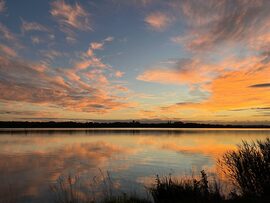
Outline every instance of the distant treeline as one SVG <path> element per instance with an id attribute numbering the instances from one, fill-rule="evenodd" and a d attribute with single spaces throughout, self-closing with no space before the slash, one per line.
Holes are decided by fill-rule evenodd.
<path id="1" fill-rule="evenodd" d="M 138 121 L 126 122 L 71 122 L 73 121 L 67 122 L 56 122 L 52 121 L 48 122 L 39 122 L 19 121 L 0 121 L 0 128 L 270 128 L 270 126 L 268 125 L 231 125 L 213 124 L 191 123 L 187 123 L 179 121 L 178 122 L 156 123 L 142 123 Z"/>

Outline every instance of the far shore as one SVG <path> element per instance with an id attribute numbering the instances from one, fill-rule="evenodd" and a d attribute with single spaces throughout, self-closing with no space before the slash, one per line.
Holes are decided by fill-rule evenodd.
<path id="1" fill-rule="evenodd" d="M 50 128 L 57 129 L 73 129 L 71 128 L 78 129 L 116 129 L 149 129 L 153 128 L 158 129 L 159 128 L 166 129 L 175 129 L 196 128 L 194 129 L 203 128 L 235 128 L 248 129 L 252 128 L 256 129 L 257 128 L 270 128 L 270 125 L 239 124 L 231 125 L 233 124 L 216 124 L 194 123 L 183 122 L 179 121 L 175 122 L 167 121 L 169 122 L 149 123 L 136 121 L 126 122 L 77 122 L 71 121 L 57 122 L 53 121 L 43 122 L 18 121 L 17 121 L 0 121 L 0 129 L 8 129 L 12 128 L 23 129 L 46 129 Z"/>

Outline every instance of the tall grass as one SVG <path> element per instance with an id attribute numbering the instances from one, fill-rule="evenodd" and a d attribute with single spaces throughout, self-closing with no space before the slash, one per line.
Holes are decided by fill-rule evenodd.
<path id="1" fill-rule="evenodd" d="M 119 191 L 114 191 L 114 184 L 108 172 L 105 174 L 100 170 L 99 176 L 95 176 L 90 183 L 86 189 L 81 186 L 80 178 L 76 176 L 74 177 L 70 175 L 66 176 L 59 177 L 56 183 L 50 186 L 50 188 L 54 197 L 54 203 L 94 203 L 98 202 L 103 203 L 151 203 L 151 201 L 141 198 L 135 196 L 137 195 L 128 195 L 124 193 L 119 193 Z"/>
<path id="2" fill-rule="evenodd" d="M 224 198 L 221 192 L 219 185 L 215 179 L 210 183 L 206 174 L 205 171 L 201 171 L 201 177 L 198 181 L 196 178 L 188 178 L 177 180 L 178 179 L 173 180 L 171 176 L 161 177 L 157 176 L 154 186 L 150 187 L 149 190 L 153 198 L 155 203 L 161 203 L 172 202 L 170 203 L 187 202 L 195 203 L 204 202 L 221 202 Z"/>
<path id="3" fill-rule="evenodd" d="M 54 196 L 54 202 L 57 203 L 93 203 L 94 201 L 93 197 L 89 195 L 87 196 L 81 191 L 81 187 L 79 178 L 75 176 L 76 177 L 73 177 L 70 175 L 66 177 L 59 177 L 56 184 L 51 185 L 50 187 L 52 192 Z"/>
<path id="4" fill-rule="evenodd" d="M 149 200 L 137 197 L 134 195 L 130 195 L 132 196 L 125 194 L 124 194 L 117 196 L 113 196 L 109 198 L 106 199 L 106 198 L 101 202 L 103 203 L 151 203 L 151 201 Z"/>
<path id="5" fill-rule="evenodd" d="M 228 152 L 224 154 L 220 162 L 221 167 L 224 168 L 224 172 L 240 192 L 240 195 L 244 197 L 270 197 L 270 139 L 268 138 L 264 141 L 258 141 L 249 143 L 245 141 L 242 142 L 242 145 L 239 145 L 237 150 Z"/>

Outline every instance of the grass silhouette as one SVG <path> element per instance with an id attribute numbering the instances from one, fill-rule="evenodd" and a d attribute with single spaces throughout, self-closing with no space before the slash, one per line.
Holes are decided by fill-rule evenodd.
<path id="1" fill-rule="evenodd" d="M 258 141 L 249 143 L 244 140 L 241 145 L 239 145 L 237 150 L 228 152 L 224 154 L 219 163 L 224 169 L 224 173 L 228 176 L 231 181 L 236 187 L 242 197 L 247 198 L 270 198 L 270 139 L 268 138 L 264 141 Z"/>
<path id="2" fill-rule="evenodd" d="M 210 202 L 220 202 L 224 200 L 224 196 L 222 195 L 221 190 L 218 183 L 215 180 L 209 183 L 207 175 L 202 169 L 201 173 L 201 177 L 198 181 L 196 178 L 189 178 L 177 180 L 174 180 L 169 176 L 161 178 L 157 176 L 155 185 L 149 189 L 155 203 L 163 203 L 170 202 L 174 203 L 181 202 Z"/>

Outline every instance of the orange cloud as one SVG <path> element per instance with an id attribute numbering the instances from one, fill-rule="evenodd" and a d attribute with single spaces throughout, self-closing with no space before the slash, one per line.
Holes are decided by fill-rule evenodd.
<path id="1" fill-rule="evenodd" d="M 209 81 L 213 76 L 211 76 L 211 72 L 215 71 L 218 68 L 209 65 L 203 64 L 200 61 L 196 60 L 182 59 L 177 62 L 174 67 L 155 68 L 148 70 L 145 71 L 137 77 L 138 80 L 142 80 L 142 81 L 159 83 L 164 84 L 193 84 L 205 82 Z"/>
<path id="2" fill-rule="evenodd" d="M 151 69 L 153 70 L 148 70 L 146 71 L 142 74 L 137 77 L 138 80 L 142 80 L 142 81 L 159 83 L 164 84 L 183 84 L 191 82 L 195 83 L 204 81 L 205 79 L 206 78 L 199 76 L 201 75 L 193 75 L 192 72 L 184 73 L 179 73 L 179 72 L 175 70 L 157 69 Z"/>
<path id="3" fill-rule="evenodd" d="M 263 88 L 252 88 L 253 85 L 263 83 L 268 83 L 269 81 L 267 75 L 270 75 L 270 64 L 257 64 L 250 70 L 239 70 L 226 73 L 219 77 L 213 81 L 210 88 L 212 93 L 212 95 L 207 102 L 201 104 L 201 107 L 206 107 L 207 109 L 220 110 L 227 110 L 237 108 L 245 108 L 260 107 L 264 107 L 270 104 L 270 93 L 267 89 L 267 87 Z"/>
<path id="4" fill-rule="evenodd" d="M 268 110 L 270 102 L 270 92 L 267 90 L 270 88 L 269 84 L 269 80 L 266 76 L 270 75 L 270 63 L 264 63 L 264 57 L 252 57 L 238 63 L 231 64 L 231 66 L 235 66 L 235 69 L 230 71 L 221 71 L 218 77 L 214 78 L 210 83 L 203 85 L 204 89 L 210 92 L 210 96 L 203 101 L 195 103 L 190 102 L 177 104 L 161 108 L 160 111 L 164 108 L 165 112 L 175 113 L 180 110 L 193 109 L 199 111 L 205 111 L 201 114 L 197 114 L 198 119 L 203 117 L 206 111 L 210 118 L 214 112 L 228 111 L 230 116 L 235 109 L 242 109 L 250 113 L 250 111 L 258 111 L 254 113 L 262 116 Z M 242 111 L 243 115 L 247 112 Z M 241 114 L 240 110 L 237 115 Z"/>
<path id="5" fill-rule="evenodd" d="M 193 93 L 202 99 L 196 101 L 193 99 L 165 106 L 156 106 L 140 112 L 140 117 L 146 118 L 147 117 L 164 119 L 183 118 L 181 119 L 189 118 L 199 120 L 203 119 L 207 115 L 207 120 L 226 120 L 226 118 L 218 118 L 214 115 L 219 112 L 225 112 L 229 119 L 236 118 L 234 109 L 243 109 L 237 112 L 237 118 L 248 120 L 251 115 L 257 115 L 253 119 L 264 120 L 266 115 L 270 116 L 267 112 L 270 104 L 270 94 L 268 90 L 270 87 L 270 82 L 267 76 L 270 75 L 270 63 L 268 54 L 253 57 L 249 56 L 243 59 L 235 58 L 228 58 L 216 64 L 206 65 L 208 64 L 200 64 L 199 61 L 194 62 L 190 61 L 182 66 L 177 66 L 173 68 L 161 69 L 154 69 L 146 71 L 137 77 L 137 79 L 150 82 L 155 82 L 165 84 L 188 84 L 190 93 Z"/>

